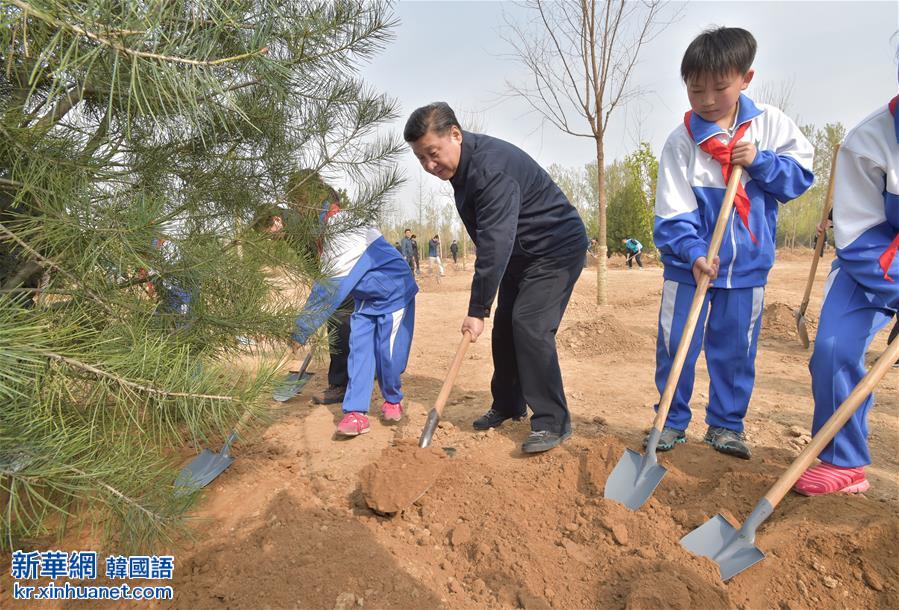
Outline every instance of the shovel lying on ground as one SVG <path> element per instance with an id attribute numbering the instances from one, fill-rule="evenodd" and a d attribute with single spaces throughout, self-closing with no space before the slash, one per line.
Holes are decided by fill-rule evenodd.
<path id="1" fill-rule="evenodd" d="M 652 494 L 668 470 L 657 462 L 656 451 L 660 437 L 694 333 L 710 282 L 709 276 L 702 274 L 696 288 L 683 331 L 649 436 L 644 456 L 628 448 L 625 453 L 607 479 L 604 489 L 604 497 L 621 503 L 633 510 L 637 510 Z M 733 167 L 706 257 L 709 264 L 712 264 L 719 251 L 733 208 L 733 203 L 742 173 L 742 167 L 738 165 Z"/>
<path id="2" fill-rule="evenodd" d="M 230 455 L 231 446 L 238 436 L 238 431 L 248 420 L 251 414 L 247 412 L 241 418 L 226 440 L 221 451 L 217 453 L 206 448 L 186 466 L 182 469 L 175 482 L 175 495 L 183 495 L 202 488 L 206 486 L 229 467 L 236 459 Z M 295 381 L 303 379 L 306 369 L 311 361 L 312 354 L 311 350 L 304 360 L 299 372 L 290 374 L 296 376 Z M 298 388 L 290 397 L 295 396 L 299 391 Z M 306 381 L 302 381 L 300 388 Z"/>
<path id="3" fill-rule="evenodd" d="M 187 494 L 205 487 L 232 464 L 234 460 L 230 453 L 231 445 L 238 436 L 238 429 L 242 427 L 250 417 L 250 413 L 245 413 L 226 439 L 221 452 L 216 453 L 206 448 L 186 466 L 181 471 L 175 481 L 175 495 L 179 496 Z"/>
<path id="4" fill-rule="evenodd" d="M 444 407 L 450 393 L 456 377 L 461 366 L 463 358 L 471 342 L 471 333 L 465 332 L 456 353 L 434 406 L 429 413 L 419 441 L 419 448 L 427 448 L 430 444 L 436 429 Z"/>
<path id="5" fill-rule="evenodd" d="M 803 300 L 799 309 L 793 313 L 796 320 L 798 337 L 806 350 L 810 345 L 805 314 L 809 304 L 810 296 L 817 269 L 818 263 L 821 257 L 826 239 L 826 229 L 817 236 L 816 245 L 805 290 Z M 825 228 L 832 208 L 835 181 L 834 180 L 837 156 L 839 145 L 834 148 L 831 170 L 825 202 L 820 225 Z"/>
<path id="6" fill-rule="evenodd" d="M 757 528 L 770 516 L 777 505 L 824 448 L 842 428 L 890 368 L 899 356 L 899 340 L 889 346 L 838 409 L 827 421 L 806 447 L 758 503 L 738 530 L 719 514 L 681 539 L 681 544 L 689 551 L 698 555 L 708 557 L 717 563 L 722 580 L 726 581 L 763 559 L 765 555 L 754 543 Z"/>

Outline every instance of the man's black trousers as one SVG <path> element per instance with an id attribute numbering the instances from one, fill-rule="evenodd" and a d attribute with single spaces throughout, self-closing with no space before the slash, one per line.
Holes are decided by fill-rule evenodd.
<path id="1" fill-rule="evenodd" d="M 575 284 L 583 268 L 583 253 L 579 250 L 566 257 L 512 257 L 500 284 L 492 336 L 494 374 L 491 384 L 494 409 L 508 415 L 525 415 L 527 405 L 532 409 L 531 428 L 535 431 L 544 430 L 560 434 L 570 429 L 570 417 L 564 392 L 555 340 L 555 336 Z"/>
<path id="2" fill-rule="evenodd" d="M 339 307 L 327 322 L 329 338 L 330 356 L 330 362 L 328 374 L 328 383 L 332 386 L 340 386 L 344 387 L 348 385 L 348 361 L 350 334 L 350 317 L 354 310 L 355 306 L 353 297 L 348 297 Z"/>

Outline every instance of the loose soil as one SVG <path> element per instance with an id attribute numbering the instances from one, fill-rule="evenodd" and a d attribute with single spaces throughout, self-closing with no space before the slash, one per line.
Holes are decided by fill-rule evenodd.
<path id="1" fill-rule="evenodd" d="M 577 322 L 569 326 L 557 335 L 557 344 L 560 351 L 564 354 L 578 356 L 590 356 L 607 354 L 615 352 L 624 353 L 632 349 L 636 350 L 648 347 L 652 342 L 648 337 L 641 336 L 627 329 L 618 318 L 610 314 L 605 314 L 593 320 L 585 320 Z"/>
<path id="2" fill-rule="evenodd" d="M 782 303 L 774 302 L 765 306 L 763 314 L 763 321 L 760 339 L 765 340 L 799 342 L 795 312 L 799 311 L 799 304 L 792 306 Z M 805 312 L 806 328 L 811 339 L 817 330 L 817 315 L 809 309 Z"/>
<path id="3" fill-rule="evenodd" d="M 440 450 L 433 447 L 421 450 L 413 439 L 402 439 L 395 444 L 385 449 L 375 462 L 366 466 L 360 473 L 360 490 L 367 506 L 373 510 L 383 514 L 394 513 L 409 506 L 416 500 L 432 485 L 443 468 L 445 456 Z"/>
<path id="4" fill-rule="evenodd" d="M 171 547 L 176 557 L 175 601 L 146 603 L 146 608 L 634 608 L 895 608 L 899 590 L 899 558 L 897 554 L 899 371 L 891 370 L 882 383 L 869 418 L 873 464 L 868 470 L 872 491 L 859 496 L 807 498 L 790 493 L 759 530 L 756 542 L 766 559 L 724 584 L 713 562 L 687 553 L 678 540 L 718 512 L 740 522 L 807 442 L 813 406 L 807 364 L 811 353 L 796 340 L 792 309 L 799 306 L 812 251 L 783 253 L 771 275 L 757 364 L 757 382 L 746 424 L 754 459 L 745 462 L 718 454 L 702 443 L 708 378 L 703 357 L 698 364 L 693 400 L 694 418 L 686 444 L 658 457 L 669 471 L 649 501 L 635 513 L 602 497 L 604 481 L 626 447 L 638 449 L 658 395 L 654 383 L 655 336 L 662 279 L 660 267 L 609 270 L 610 306 L 595 306 L 595 274 L 588 268 L 578 283 L 559 333 L 560 359 L 574 427 L 573 439 L 547 454 L 525 457 L 518 449 L 529 431 L 528 422 L 508 422 L 496 430 L 474 432 L 470 422 L 490 407 L 491 351 L 489 329 L 469 350 L 432 444 L 439 473 L 425 495 L 390 518 L 369 509 L 373 489 L 399 493 L 407 489 L 398 469 L 393 490 L 385 467 L 412 451 L 454 353 L 460 321 L 467 307 L 470 272 L 447 266 L 447 276 L 419 293 L 413 353 L 404 380 L 406 413 L 397 426 L 372 420 L 371 433 L 346 441 L 333 437 L 341 408 L 311 404 L 309 397 L 326 386 L 326 362 L 316 362 L 312 379 L 302 394 L 275 412 L 275 424 L 245 437 L 234 447 L 235 464 L 207 488 L 197 510 L 196 539 Z M 822 263 L 808 312 L 818 315 L 827 264 Z M 876 357 L 885 345 L 886 331 L 874 340 L 869 358 Z M 10 597 L 8 570 L 3 572 L 0 600 Z M 44 548 L 86 548 L 85 544 L 53 544 Z M 381 402 L 373 396 L 373 415 Z"/>

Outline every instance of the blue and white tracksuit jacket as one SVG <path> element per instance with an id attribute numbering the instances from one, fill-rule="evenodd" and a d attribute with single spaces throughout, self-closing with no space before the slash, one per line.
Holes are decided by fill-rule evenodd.
<path id="1" fill-rule="evenodd" d="M 884 105 L 849 132 L 838 153 L 835 177 L 833 217 L 837 256 L 829 275 L 810 367 L 815 405 L 812 429 L 815 434 L 846 398 L 866 373 L 864 355 L 875 334 L 890 321 L 899 309 L 899 255 L 893 260 L 886 273 L 893 281 L 886 278 L 879 259 L 899 231 L 899 122 Z M 842 467 L 859 467 L 870 463 L 867 441 L 867 413 L 874 399 L 871 394 L 819 457 L 825 462 Z"/>
<path id="2" fill-rule="evenodd" d="M 753 141 L 759 151 L 754 162 L 743 170 L 742 183 L 751 202 L 749 225 L 758 242 L 754 243 L 734 208 L 720 250 L 720 272 L 709 289 L 665 425 L 685 431 L 691 418 L 689 403 L 693 389 L 695 364 L 704 341 L 710 384 L 706 423 L 741 432 L 754 383 L 756 354 L 767 276 L 774 262 L 778 205 L 802 195 L 812 184 L 813 147 L 793 122 L 779 110 L 740 96 L 736 121 L 729 131 L 692 113 L 689 132 L 683 123 L 667 139 L 660 157 L 655 210 L 654 240 L 664 265 L 664 282 L 658 329 L 656 384 L 662 394 L 684 327 L 695 288 L 692 266 L 698 257 L 705 257 L 726 189 L 720 164 L 698 146 L 709 137 L 728 144 L 739 125 L 752 121 L 743 138 Z"/>
<path id="3" fill-rule="evenodd" d="M 342 232 L 325 240 L 322 255 L 322 265 L 330 279 L 315 283 L 305 305 L 296 322 L 296 330 L 291 337 L 304 344 L 311 334 L 325 322 L 349 295 L 355 300 L 355 309 L 350 320 L 351 328 L 348 361 L 349 381 L 342 408 L 344 412 L 368 412 L 376 374 L 385 401 L 398 404 L 402 401 L 401 376 L 407 365 L 414 328 L 414 299 L 418 289 L 408 265 L 397 250 L 387 242 L 376 228 L 364 227 Z M 346 212 L 323 215 L 323 222 L 339 223 Z"/>

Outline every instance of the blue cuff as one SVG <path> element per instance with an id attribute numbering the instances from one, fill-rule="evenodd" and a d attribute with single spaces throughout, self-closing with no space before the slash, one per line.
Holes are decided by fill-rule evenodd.
<path id="1" fill-rule="evenodd" d="M 765 150 L 758 150 L 754 162 L 745 168 L 751 174 L 763 174 L 767 172 L 775 162 L 777 157 L 773 151 Z"/>
<path id="2" fill-rule="evenodd" d="M 707 256 L 708 252 L 708 245 L 703 243 L 697 243 L 697 244 L 688 248 L 688 255 L 686 259 L 692 270 L 692 268 L 698 258 Z"/>

